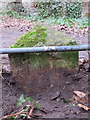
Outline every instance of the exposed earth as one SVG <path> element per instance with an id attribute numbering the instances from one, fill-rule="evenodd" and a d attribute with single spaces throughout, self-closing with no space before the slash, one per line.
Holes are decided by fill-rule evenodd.
<path id="1" fill-rule="evenodd" d="M 85 73 L 81 73 L 77 74 L 77 72 L 73 71 L 66 70 L 66 69 L 61 68 L 59 69 L 54 71 L 55 73 L 56 74 L 57 74 L 55 79 L 58 81 L 58 87 L 56 87 L 52 89 L 51 87 L 47 87 L 47 89 L 45 90 L 42 89 L 42 92 L 36 95 L 32 93 L 33 94 L 28 94 L 19 88 L 18 84 L 15 82 L 15 78 L 14 78 L 10 75 L 8 75 L 8 76 L 4 74 L 3 76 L 4 78 L 2 81 L 2 91 L 3 99 L 2 103 L 3 103 L 2 107 L 3 111 L 3 115 L 7 115 L 13 113 L 18 112 L 20 108 L 18 110 L 18 107 L 16 105 L 18 100 L 22 93 L 25 97 L 29 96 L 39 104 L 46 112 L 47 113 L 39 112 L 41 111 L 37 112 L 43 115 L 42 116 L 41 118 L 88 118 L 88 112 L 77 106 L 77 103 L 80 103 L 75 101 L 71 100 L 72 96 L 74 95 L 74 90 L 77 91 L 77 90 L 86 93 L 88 92 L 87 85 L 88 87 L 88 74 L 84 72 Z M 49 73 L 46 72 L 45 74 L 47 75 L 47 79 L 49 79 L 49 74 L 50 76 L 51 72 Z M 83 104 L 88 105 L 88 103 L 86 102 Z M 65 102 L 65 100 L 68 101 L 72 101 L 70 102 Z"/>
<path id="2" fill-rule="evenodd" d="M 58 68 L 60 69 L 55 69 L 54 71 L 56 75 L 56 78 L 59 83 L 59 87 L 52 89 L 49 88 L 36 95 L 30 94 L 28 94 L 21 89 L 16 82 L 15 77 L 12 76 L 14 75 L 7 73 L 3 73 L 2 84 L 2 116 L 17 112 L 19 110 L 17 106 L 16 105 L 18 100 L 22 93 L 23 94 L 25 95 L 25 97 L 29 96 L 33 98 L 34 100 L 38 102 L 38 104 L 42 106 L 42 107 L 46 112 L 46 114 L 42 112 L 38 112 L 42 114 L 42 118 L 88 118 L 88 112 L 78 107 L 76 101 L 71 100 L 71 99 L 73 96 L 75 90 L 81 91 L 85 93 L 88 93 L 88 80 L 89 72 L 82 71 L 79 73 L 78 74 L 76 70 L 68 70 L 64 68 Z M 16 25 L 17 26 L 1 26 L 2 30 L 2 34 L 0 42 L 2 43 L 1 46 L 5 48 L 8 47 L 9 47 L 14 43 L 17 38 L 21 36 L 25 33 L 27 32 L 27 30 L 20 27 Z M 80 41 L 87 41 L 87 34 L 84 34 L 78 35 L 78 32 L 77 34 L 73 34 L 69 33 L 68 35 L 74 38 L 75 40 Z M 9 62 L 8 55 L 0 55 L 0 59 L 2 66 L 8 66 L 9 64 Z M 50 76 L 51 72 L 47 73 L 47 71 L 45 71 L 47 78 L 46 78 L 47 80 Z M 66 100 L 70 102 L 66 102 L 63 100 Z M 86 105 L 88 105 L 87 101 L 85 104 Z M 53 98 L 56 96 L 56 97 L 54 100 Z M 31 26 L 28 28 L 31 29 Z"/>

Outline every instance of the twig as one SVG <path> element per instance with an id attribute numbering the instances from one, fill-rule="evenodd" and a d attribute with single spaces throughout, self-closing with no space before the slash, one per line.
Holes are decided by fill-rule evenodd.
<path id="1" fill-rule="evenodd" d="M 17 113 L 9 115 L 4 116 L 1 120 L 8 118 L 8 117 L 17 116 L 21 114 L 26 114 L 27 118 L 36 117 L 43 116 L 40 114 L 33 114 L 33 109 L 34 111 L 35 107 L 30 105 L 26 105 L 28 108 L 26 112 L 24 109 L 21 111 Z M 46 115 L 47 113 L 47 112 L 41 109 L 38 109 L 41 111 L 45 113 Z"/>
<path id="2" fill-rule="evenodd" d="M 14 116 L 21 115 L 19 114 L 24 114 L 26 112 L 21 112 L 23 111 L 13 114 L 4 116 L 3 119 Z"/>
<path id="3" fill-rule="evenodd" d="M 34 107 L 32 106 L 29 112 L 29 115 L 31 118 L 32 114 L 32 113 L 34 109 Z"/>
<path id="4" fill-rule="evenodd" d="M 33 110 L 34 110 L 34 107 L 30 105 L 27 105 L 28 108 L 27 113 L 27 118 L 31 118 Z"/>
<path id="5" fill-rule="evenodd" d="M 33 110 L 36 108 L 33 106 L 29 106 L 29 109 L 28 118 L 35 117 L 43 116 L 40 114 L 33 114 Z"/>

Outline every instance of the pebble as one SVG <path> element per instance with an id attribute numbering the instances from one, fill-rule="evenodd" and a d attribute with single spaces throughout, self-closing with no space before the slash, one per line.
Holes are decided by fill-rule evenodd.
<path id="1" fill-rule="evenodd" d="M 2 73 L 6 73 L 11 74 L 12 73 L 10 64 L 6 64 L 8 65 L 3 65 L 2 68 Z"/>

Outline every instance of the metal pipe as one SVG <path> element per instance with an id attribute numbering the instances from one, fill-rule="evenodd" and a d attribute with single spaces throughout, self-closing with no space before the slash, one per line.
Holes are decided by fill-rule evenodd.
<path id="1" fill-rule="evenodd" d="M 37 47 L 33 47 L 19 48 L 1 48 L 0 50 L 0 54 L 4 54 L 17 53 L 30 53 L 43 52 L 57 52 L 70 51 L 83 51 L 90 50 L 90 45 L 73 45 L 71 46 L 51 46 Z"/>

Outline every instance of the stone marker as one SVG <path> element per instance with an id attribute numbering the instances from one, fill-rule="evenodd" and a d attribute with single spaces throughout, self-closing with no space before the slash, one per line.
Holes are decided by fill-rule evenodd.
<path id="1" fill-rule="evenodd" d="M 77 66 L 78 58 L 78 52 L 61 52 L 63 53 L 58 52 L 55 52 L 51 53 L 31 53 L 13 54 L 9 54 L 10 62 L 13 74 L 16 79 L 16 80 L 19 84 L 21 88 L 23 88 L 26 92 L 36 94 L 42 92 L 40 91 L 44 91 L 44 93 L 47 89 L 52 90 L 56 87 L 57 88 L 59 89 L 60 87 L 60 78 L 62 77 L 61 75 L 63 68 L 61 67 L 68 68 L 74 68 Z M 36 29 L 38 31 L 31 36 L 35 39 L 32 44 L 34 44 L 34 46 L 54 45 L 64 45 L 71 44 L 72 39 L 65 35 L 57 31 L 56 31 L 52 28 L 50 28 L 46 26 L 47 30 L 45 31 L 45 27 L 43 28 L 41 27 Z M 25 37 L 25 36 L 27 33 L 19 39 L 12 47 L 14 47 L 15 45 L 20 45 L 21 40 L 25 39 Z M 44 41 L 42 36 L 46 34 L 44 34 L 45 32 L 47 33 L 49 34 L 46 37 L 46 41 L 44 36 Z M 36 42 L 35 40 L 37 40 L 34 38 L 36 38 L 40 41 Z M 36 37 L 39 36 L 40 34 L 40 38 L 38 38 Z M 41 33 L 40 30 L 40 29 L 42 29 Z M 23 47 L 23 44 L 20 46 Z M 30 36 L 28 35 L 28 37 L 32 37 Z M 28 40 L 29 38 L 26 37 Z M 25 46 L 28 47 L 28 46 L 29 45 Z M 40 42 L 43 41 L 45 42 Z M 34 31 L 35 33 L 35 30 Z M 42 32 L 43 31 L 43 34 Z M 26 45 L 26 42 L 25 43 Z M 17 47 L 19 46 L 16 46 Z"/>

